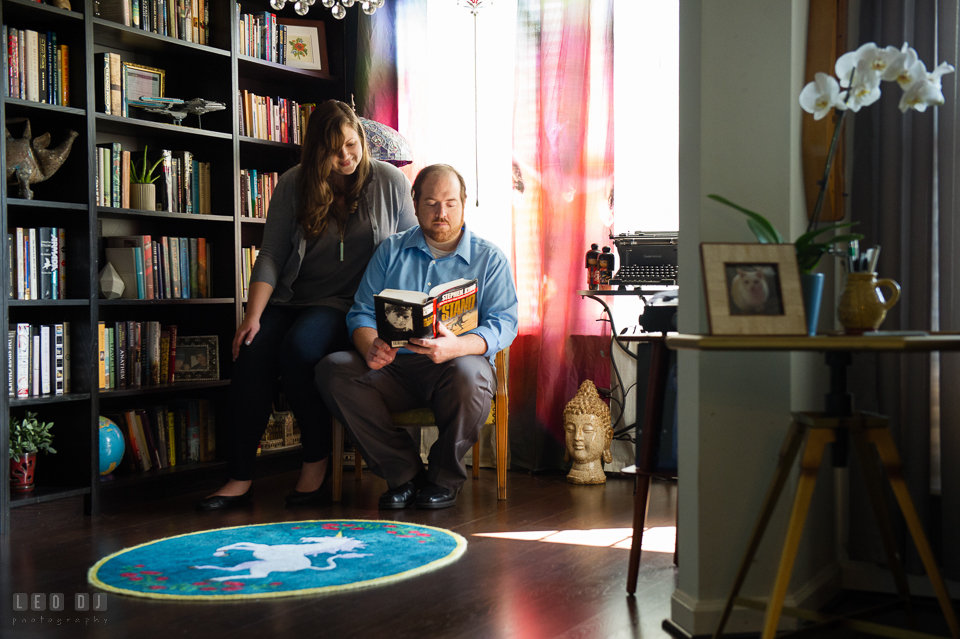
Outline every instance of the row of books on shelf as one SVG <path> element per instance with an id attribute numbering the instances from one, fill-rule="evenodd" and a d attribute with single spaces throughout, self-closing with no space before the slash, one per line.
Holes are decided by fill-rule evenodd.
<path id="1" fill-rule="evenodd" d="M 211 215 L 211 163 L 196 160 L 191 151 L 179 151 L 161 150 L 158 167 L 159 177 L 155 183 L 156 203 L 139 203 L 141 208 L 170 212 Z M 132 153 L 124 150 L 119 142 L 97 144 L 97 206 L 130 208 Z"/>
<path id="2" fill-rule="evenodd" d="M 10 324 L 8 330 L 8 394 L 12 397 L 22 398 L 59 395 L 70 392 L 70 322 L 36 325 L 25 323 Z"/>
<path id="3" fill-rule="evenodd" d="M 208 44 L 210 40 L 210 0 L 98 0 L 95 5 L 98 17 L 142 30 L 198 44 Z"/>
<path id="4" fill-rule="evenodd" d="M 6 45 L 6 61 L 8 80 L 5 84 L 4 96 L 63 106 L 69 105 L 69 49 L 68 45 L 57 42 L 57 33 L 50 31 L 39 31 L 19 29 L 4 24 L 2 30 L 3 40 Z"/>
<path id="5" fill-rule="evenodd" d="M 98 334 L 99 389 L 120 390 L 173 383 L 176 378 L 176 366 L 178 335 L 176 325 L 161 325 L 159 321 L 118 321 L 114 322 L 98 322 Z"/>
<path id="6" fill-rule="evenodd" d="M 104 416 L 116 423 L 124 437 L 125 449 L 118 470 L 122 472 L 141 472 L 191 463 L 213 461 L 216 457 L 216 426 L 214 405 L 209 399 L 179 400 L 178 401 L 139 409 L 132 409 L 116 412 L 105 412 Z"/>
<path id="7" fill-rule="evenodd" d="M 296 144 L 301 144 L 309 117 L 316 105 L 313 103 L 301 104 L 290 99 L 278 97 L 258 96 L 245 89 L 239 92 L 240 122 L 240 135 L 266 140 Z"/>
<path id="8" fill-rule="evenodd" d="M 286 64 L 285 48 L 287 33 L 287 26 L 279 24 L 275 14 L 267 12 L 262 12 L 251 14 L 242 14 L 239 2 L 236 6 L 239 54 L 245 55 L 281 64 Z"/>
<path id="9" fill-rule="evenodd" d="M 259 250 L 252 246 L 250 247 L 241 247 L 242 286 L 242 296 L 247 299 L 249 292 L 249 286 L 252 272 Z"/>
<path id="10" fill-rule="evenodd" d="M 51 227 L 27 228 L 16 227 L 14 233 L 7 233 L 9 280 L 9 297 L 21 300 L 62 299 L 66 298 L 66 232 L 65 228 Z"/>
<path id="11" fill-rule="evenodd" d="M 184 299 L 209 298 L 211 289 L 211 245 L 205 238 L 161 237 L 155 240 L 150 235 L 134 236 L 106 236 L 105 258 L 114 268 L 125 284 L 121 299 Z"/>
<path id="12" fill-rule="evenodd" d="M 241 181 L 241 216 L 260 218 L 265 218 L 268 212 L 270 200 L 280 177 L 280 173 L 258 171 L 254 169 L 242 169 L 240 173 Z"/>

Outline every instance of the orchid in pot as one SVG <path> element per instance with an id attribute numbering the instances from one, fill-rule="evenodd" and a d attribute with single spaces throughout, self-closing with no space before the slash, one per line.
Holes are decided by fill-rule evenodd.
<path id="1" fill-rule="evenodd" d="M 822 256 L 837 245 L 863 239 L 862 234 L 850 233 L 832 236 L 824 242 L 816 239 L 823 234 L 852 226 L 856 223 L 835 224 L 818 228 L 822 208 L 832 165 L 841 131 L 847 115 L 879 100 L 881 81 L 897 82 L 902 90 L 899 108 L 904 113 L 911 109 L 922 112 L 929 106 L 939 106 L 945 103 L 941 82 L 942 76 L 954 72 L 954 67 L 945 61 L 930 72 L 907 42 L 899 49 L 891 45 L 881 49 L 874 43 L 866 43 L 856 50 L 842 55 L 835 64 L 836 78 L 821 72 L 815 73 L 815 80 L 804 87 L 799 96 L 800 107 L 818 120 L 827 116 L 833 108 L 839 112 L 827 157 L 816 203 L 805 233 L 794 242 L 800 271 L 804 276 L 804 285 L 812 284 L 809 301 L 806 289 L 804 295 L 808 308 L 808 328 L 811 335 L 815 330 L 824 275 L 812 273 Z M 782 236 L 765 217 L 712 193 L 710 198 L 736 209 L 748 216 L 747 224 L 760 243 L 783 243 Z"/>

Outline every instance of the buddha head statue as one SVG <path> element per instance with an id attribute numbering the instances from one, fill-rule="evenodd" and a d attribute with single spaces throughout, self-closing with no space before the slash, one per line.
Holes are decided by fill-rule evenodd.
<path id="1" fill-rule="evenodd" d="M 607 482 L 601 462 L 612 462 L 611 444 L 613 432 L 609 408 L 601 399 L 592 381 L 586 380 L 581 385 L 576 395 L 567 405 L 563 413 L 566 446 L 565 461 L 572 461 L 573 465 L 567 477 L 568 482 L 580 484 L 598 484 Z"/>

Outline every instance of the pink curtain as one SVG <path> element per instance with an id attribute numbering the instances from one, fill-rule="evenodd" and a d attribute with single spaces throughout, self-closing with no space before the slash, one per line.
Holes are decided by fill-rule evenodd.
<path id="1" fill-rule="evenodd" d="M 519 0 L 518 8 L 514 130 L 514 242 L 512 259 L 520 300 L 520 335 L 511 349 L 510 398 L 513 462 L 535 470 L 558 466 L 563 453 L 562 410 L 585 378 L 604 388 L 609 385 L 609 331 L 606 323 L 597 323 L 600 307 L 596 302 L 580 298 L 574 291 L 586 288 L 584 255 L 591 242 L 606 244 L 612 223 L 613 147 L 613 0 Z"/>

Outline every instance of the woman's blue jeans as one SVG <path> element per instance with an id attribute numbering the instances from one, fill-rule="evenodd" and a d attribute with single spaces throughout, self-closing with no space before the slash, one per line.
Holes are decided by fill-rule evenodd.
<path id="1" fill-rule="evenodd" d="M 278 386 L 282 389 L 300 428 L 304 462 L 318 462 L 328 457 L 331 451 L 331 417 L 316 387 L 314 368 L 328 353 L 354 348 L 347 335 L 346 313 L 327 306 L 288 306 L 268 305 L 260 317 L 260 329 L 249 345 L 242 345 L 234 367 L 228 395 L 228 470 L 230 479 L 251 480 L 257 448 L 265 430 L 271 411 L 271 405 Z"/>

